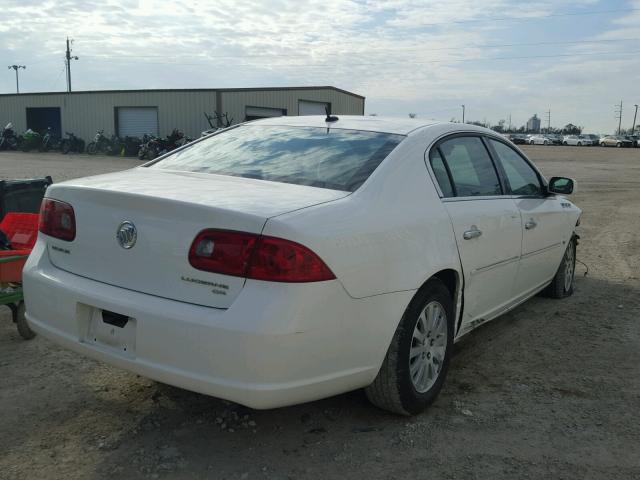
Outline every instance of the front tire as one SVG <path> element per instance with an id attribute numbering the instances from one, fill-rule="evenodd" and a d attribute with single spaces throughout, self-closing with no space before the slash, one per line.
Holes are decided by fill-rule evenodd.
<path id="1" fill-rule="evenodd" d="M 420 413 L 434 401 L 441 389 L 446 377 L 453 344 L 454 319 L 452 295 L 442 282 L 433 278 L 418 292 L 407 308 L 394 335 L 382 365 L 374 382 L 364 390 L 369 401 L 380 408 L 401 415 L 412 415 Z"/>
<path id="2" fill-rule="evenodd" d="M 544 292 L 545 296 L 558 299 L 565 298 L 572 295 L 574 290 L 577 239 L 573 237 L 568 245 L 559 267 L 551 283 Z"/>

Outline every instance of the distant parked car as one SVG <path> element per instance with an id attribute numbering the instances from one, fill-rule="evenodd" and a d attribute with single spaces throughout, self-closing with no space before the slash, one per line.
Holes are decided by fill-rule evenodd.
<path id="1" fill-rule="evenodd" d="M 592 140 L 586 136 L 580 135 L 568 135 L 563 138 L 563 145 L 580 146 L 592 146 Z"/>
<path id="2" fill-rule="evenodd" d="M 545 136 L 550 140 L 552 144 L 557 145 L 562 145 L 563 143 L 563 136 L 559 134 L 546 134 Z"/>
<path id="3" fill-rule="evenodd" d="M 527 136 L 523 134 L 508 134 L 507 137 L 512 143 L 517 144 L 526 144 L 527 142 Z"/>
<path id="4" fill-rule="evenodd" d="M 531 135 L 532 136 L 529 136 L 527 141 L 531 145 L 537 144 L 538 145 L 548 145 L 553 144 L 553 142 L 548 136 L 544 135 Z"/>
<path id="5" fill-rule="evenodd" d="M 640 148 L 640 135 L 631 135 L 627 137 L 632 140 L 634 142 L 634 146 L 638 148 L 639 146 Z"/>
<path id="6" fill-rule="evenodd" d="M 610 135 L 603 137 L 600 141 L 600 146 L 604 147 L 609 146 L 621 148 L 622 147 L 633 147 L 635 142 L 627 137 L 620 135 Z"/>
<path id="7" fill-rule="evenodd" d="M 588 138 L 592 141 L 592 146 L 596 146 L 599 145 L 601 137 L 600 135 L 594 134 L 584 134 L 581 136 Z"/>

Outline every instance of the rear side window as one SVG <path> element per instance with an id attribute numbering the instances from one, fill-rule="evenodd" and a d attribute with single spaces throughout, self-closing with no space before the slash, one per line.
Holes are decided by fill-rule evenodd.
<path id="1" fill-rule="evenodd" d="M 525 159 L 521 156 L 512 148 L 500 142 L 490 139 L 490 141 L 500 161 L 504 170 L 512 193 L 516 195 L 533 196 L 538 196 L 542 195 L 542 187 L 538 175 Z"/>
<path id="2" fill-rule="evenodd" d="M 441 143 L 438 147 L 448 165 L 457 197 L 476 196 L 493 196 L 502 194 L 499 178 L 485 146 L 479 137 L 455 137 Z"/>
<path id="3" fill-rule="evenodd" d="M 433 149 L 430 154 L 430 162 L 437 181 L 439 185 L 444 197 L 451 197 L 455 196 L 444 162 L 437 149 Z"/>
<path id="4" fill-rule="evenodd" d="M 401 135 L 366 131 L 329 128 L 277 126 L 243 125 L 220 133 L 166 157 L 150 167 L 164 169 L 218 174 L 243 177 L 346 191 L 354 191 L 365 181 L 378 166 L 405 137 Z"/>

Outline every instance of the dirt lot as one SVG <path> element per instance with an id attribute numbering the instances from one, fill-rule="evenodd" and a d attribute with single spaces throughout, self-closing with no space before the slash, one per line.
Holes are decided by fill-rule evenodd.
<path id="1" fill-rule="evenodd" d="M 361 391 L 291 408 L 256 412 L 226 402 L 163 385 L 77 356 L 40 338 L 27 342 L 20 340 L 6 309 L 0 315 L 0 479 L 79 478 L 401 478 L 512 479 L 517 478 L 640 479 L 640 273 L 640 150 L 541 146 L 524 148 L 546 175 L 563 174 L 577 178 L 580 192 L 573 198 L 584 210 L 578 259 L 589 267 L 579 264 L 575 296 L 563 301 L 534 298 L 511 313 L 477 330 L 458 344 L 447 383 L 437 402 L 425 413 L 414 418 L 398 418 L 370 407 Z M 116 170 L 139 164 L 134 160 L 0 153 L 0 178 L 52 175 L 54 180 Z"/>

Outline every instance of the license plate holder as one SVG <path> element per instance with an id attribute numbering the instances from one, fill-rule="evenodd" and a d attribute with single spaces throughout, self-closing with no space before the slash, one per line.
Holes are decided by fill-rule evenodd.
<path id="1" fill-rule="evenodd" d="M 86 342 L 110 349 L 124 356 L 131 357 L 135 356 L 136 336 L 136 319 L 119 313 L 95 308 L 90 308 L 89 322 L 85 339 Z"/>

